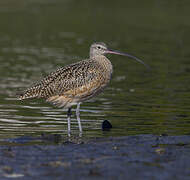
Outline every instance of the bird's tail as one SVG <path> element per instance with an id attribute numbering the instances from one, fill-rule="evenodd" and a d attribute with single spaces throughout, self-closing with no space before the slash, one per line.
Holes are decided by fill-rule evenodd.
<path id="1" fill-rule="evenodd" d="M 41 91 L 41 86 L 39 85 L 35 85 L 37 86 L 34 86 L 30 88 L 26 89 L 26 91 L 25 91 L 21 94 L 18 96 L 19 101 L 20 100 L 29 99 L 37 97 L 40 97 Z"/>

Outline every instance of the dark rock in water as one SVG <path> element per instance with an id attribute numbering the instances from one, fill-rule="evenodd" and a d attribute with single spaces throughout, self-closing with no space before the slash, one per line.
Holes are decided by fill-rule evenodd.
<path id="1" fill-rule="evenodd" d="M 107 120 L 105 120 L 104 122 L 103 120 L 102 126 L 102 130 L 105 131 L 109 131 L 112 127 L 111 123 Z"/>

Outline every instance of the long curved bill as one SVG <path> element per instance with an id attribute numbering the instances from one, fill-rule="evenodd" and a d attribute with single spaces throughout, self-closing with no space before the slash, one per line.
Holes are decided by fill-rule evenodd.
<path id="1" fill-rule="evenodd" d="M 121 55 L 129 57 L 136 60 L 138 62 L 142 64 L 148 69 L 150 70 L 150 67 L 141 60 L 138 58 L 129 54 L 121 52 L 114 50 L 109 49 L 109 51 L 108 49 L 106 53 L 113 54 Z"/>

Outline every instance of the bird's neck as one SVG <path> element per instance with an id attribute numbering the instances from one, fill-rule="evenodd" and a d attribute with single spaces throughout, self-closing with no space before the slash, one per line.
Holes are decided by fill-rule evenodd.
<path id="1" fill-rule="evenodd" d="M 112 73 L 112 65 L 110 61 L 107 57 L 103 55 L 101 55 L 91 58 L 100 64 L 100 65 L 104 67 L 105 71 L 110 71 L 108 72 Z"/>
<path id="2" fill-rule="evenodd" d="M 103 63 L 108 63 L 106 62 L 112 63 L 110 61 L 106 56 L 102 55 L 97 55 L 89 58 L 92 59 L 100 63 L 100 64 Z"/>

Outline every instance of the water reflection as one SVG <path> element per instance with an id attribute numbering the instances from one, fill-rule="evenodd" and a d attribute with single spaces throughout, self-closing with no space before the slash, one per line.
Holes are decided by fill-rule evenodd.
<path id="1" fill-rule="evenodd" d="M 160 134 L 164 133 L 176 135 L 181 134 L 190 134 L 189 111 L 189 63 L 189 22 L 188 18 L 189 10 L 189 3 L 179 6 L 173 1 L 172 6 L 168 5 L 156 4 L 151 1 L 147 1 L 147 3 L 125 2 L 118 4 L 110 0 L 108 4 L 101 3 L 90 1 L 81 1 L 79 6 L 78 2 L 73 1 L 69 1 L 62 3 L 56 1 L 53 5 L 45 2 L 40 4 L 36 3 L 32 4 L 28 4 L 19 8 L 14 5 L 7 9 L 0 8 L 0 101 L 0 138 L 20 136 L 23 135 L 32 135 L 37 136 L 44 132 L 49 133 L 67 134 L 67 127 L 66 110 L 56 108 L 46 102 L 38 100 L 25 101 L 21 102 L 16 99 L 17 93 L 21 91 L 50 72 L 60 67 L 82 59 L 89 56 L 89 45 L 94 41 L 105 41 L 110 47 L 126 52 L 131 53 L 141 58 L 152 67 L 152 72 L 147 72 L 144 67 L 123 57 L 109 56 L 114 66 L 114 74 L 110 85 L 103 94 L 81 105 L 81 118 L 85 137 L 110 136 L 119 136 L 137 134 Z M 104 120 L 108 120 L 113 124 L 113 129 L 109 132 L 101 132 L 101 124 Z M 78 126 L 75 117 L 75 112 L 73 112 L 72 123 L 72 133 L 78 134 Z M 176 9 L 183 7 L 180 17 L 176 14 Z M 153 14 L 151 17 L 149 11 L 151 9 Z M 86 10 L 81 12 L 81 8 Z"/>

